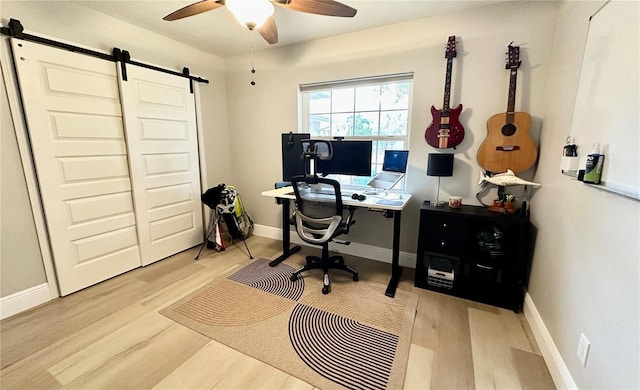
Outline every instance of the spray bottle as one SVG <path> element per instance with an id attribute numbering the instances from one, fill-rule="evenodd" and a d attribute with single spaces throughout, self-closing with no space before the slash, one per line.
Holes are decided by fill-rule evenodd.
<path id="1" fill-rule="evenodd" d="M 584 183 L 595 184 L 599 184 L 601 179 L 602 171 L 604 160 L 604 155 L 600 153 L 600 145 L 597 143 L 595 143 L 592 150 L 590 154 L 588 154 L 587 159 L 583 181 Z"/>

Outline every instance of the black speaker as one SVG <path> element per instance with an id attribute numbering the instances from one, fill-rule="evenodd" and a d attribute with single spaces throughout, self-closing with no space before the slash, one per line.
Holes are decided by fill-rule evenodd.
<path id="1" fill-rule="evenodd" d="M 309 162 L 303 158 L 302 140 L 311 138 L 309 133 L 291 133 L 282 133 L 282 177 L 283 181 L 290 181 L 291 177 L 299 175 L 304 175 L 309 169 Z"/>

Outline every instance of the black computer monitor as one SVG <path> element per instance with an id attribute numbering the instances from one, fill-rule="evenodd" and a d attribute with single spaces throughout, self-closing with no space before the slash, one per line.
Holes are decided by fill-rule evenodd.
<path id="1" fill-rule="evenodd" d="M 359 176 L 371 176 L 372 144 L 372 140 L 332 140 L 331 143 L 333 152 L 333 156 L 331 160 L 318 160 L 316 164 L 316 173 L 324 175 L 337 174 Z"/>
<path id="2" fill-rule="evenodd" d="M 304 175 L 309 172 L 309 161 L 303 157 L 302 140 L 309 139 L 311 134 L 307 133 L 291 133 L 283 133 L 281 136 L 282 160 L 282 179 L 285 181 L 290 181 L 293 176 Z"/>

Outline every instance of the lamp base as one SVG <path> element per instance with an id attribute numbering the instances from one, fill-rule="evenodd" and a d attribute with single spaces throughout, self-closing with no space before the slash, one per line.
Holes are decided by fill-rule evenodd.
<path id="1" fill-rule="evenodd" d="M 440 178 L 438 175 L 438 179 L 437 194 L 436 201 L 430 201 L 430 205 L 434 207 L 442 207 L 444 206 L 446 202 L 442 201 L 439 201 L 439 194 L 440 182 Z"/>

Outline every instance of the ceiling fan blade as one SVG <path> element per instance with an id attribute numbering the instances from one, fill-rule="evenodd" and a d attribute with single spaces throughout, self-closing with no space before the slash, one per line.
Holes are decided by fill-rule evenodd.
<path id="1" fill-rule="evenodd" d="M 266 20 L 264 24 L 257 29 L 261 36 L 270 44 L 274 44 L 278 42 L 278 33 L 276 25 L 275 20 L 272 15 Z"/>
<path id="2" fill-rule="evenodd" d="M 351 17 L 355 16 L 357 10 L 351 7 L 333 0 L 272 0 L 273 3 L 280 6 L 291 10 L 308 13 L 328 16 Z"/>
<path id="3" fill-rule="evenodd" d="M 163 18 L 163 20 L 172 21 L 183 18 L 195 15 L 218 8 L 224 6 L 224 0 L 220 0 L 216 1 L 212 0 L 201 0 L 201 1 L 191 4 L 169 14 Z"/>

